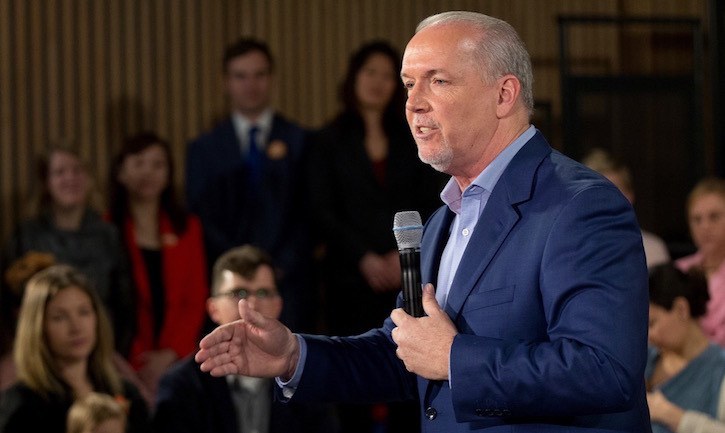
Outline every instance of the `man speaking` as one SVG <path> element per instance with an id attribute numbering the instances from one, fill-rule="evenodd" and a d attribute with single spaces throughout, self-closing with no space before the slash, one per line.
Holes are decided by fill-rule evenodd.
<path id="1" fill-rule="evenodd" d="M 296 400 L 383 401 L 417 398 L 421 404 L 423 432 L 650 432 L 643 375 L 645 362 L 648 306 L 647 277 L 640 231 L 630 204 L 611 183 L 552 149 L 529 121 L 533 107 L 531 59 L 513 27 L 500 20 L 473 12 L 447 12 L 424 19 L 405 49 L 401 77 L 408 94 L 406 113 L 422 161 L 453 176 L 441 194 L 444 204 L 426 223 L 421 244 L 421 276 L 426 285 L 422 299 L 426 316 L 417 319 L 396 308 L 382 327 L 356 337 L 298 336 L 274 320 L 253 312 L 243 299 L 239 304 L 241 320 L 216 329 L 201 341 L 196 360 L 213 375 L 237 374 L 278 378 L 280 397 Z"/>

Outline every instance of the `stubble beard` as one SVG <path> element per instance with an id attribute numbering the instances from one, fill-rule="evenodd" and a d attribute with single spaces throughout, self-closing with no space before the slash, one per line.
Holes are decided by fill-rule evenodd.
<path id="1" fill-rule="evenodd" d="M 439 150 L 434 153 L 427 156 L 424 156 L 421 150 L 422 146 L 418 144 L 418 158 L 424 163 L 429 165 L 437 171 L 447 173 L 447 171 L 450 167 L 453 159 L 453 150 L 446 142 L 442 142 Z"/>

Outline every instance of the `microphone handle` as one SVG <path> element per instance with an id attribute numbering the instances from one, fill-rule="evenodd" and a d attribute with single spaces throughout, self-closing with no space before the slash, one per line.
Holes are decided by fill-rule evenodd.
<path id="1" fill-rule="evenodd" d="M 422 289 L 420 269 L 420 250 L 417 248 L 406 248 L 399 251 L 401 266 L 402 282 L 404 305 L 404 310 L 413 317 L 422 317 L 425 315 L 422 304 Z"/>

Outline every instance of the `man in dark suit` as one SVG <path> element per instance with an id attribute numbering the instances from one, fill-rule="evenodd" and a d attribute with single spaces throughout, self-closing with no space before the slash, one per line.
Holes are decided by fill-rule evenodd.
<path id="1" fill-rule="evenodd" d="M 273 403 L 272 380 L 239 376 L 213 377 L 200 371 L 191 356 L 174 366 L 162 379 L 160 383 L 154 419 L 155 431 L 161 433 L 244 433 L 335 432 L 336 424 L 326 406 Z M 282 311 L 283 301 L 277 290 L 271 260 L 266 254 L 257 248 L 248 245 L 232 249 L 220 257 L 213 268 L 212 285 L 212 295 L 207 301 L 207 310 L 215 323 L 222 325 L 239 319 L 237 304 L 240 299 L 246 299 L 251 308 L 263 316 L 276 319 Z"/>
<path id="2" fill-rule="evenodd" d="M 258 376 L 278 376 L 279 394 L 292 402 L 325 399 L 375 401 L 418 397 L 424 432 L 648 432 L 650 428 L 643 375 L 646 358 L 648 301 L 646 268 L 639 228 L 631 206 L 614 185 L 596 173 L 551 149 L 541 134 L 529 122 L 533 106 L 530 58 L 514 29 L 502 20 L 471 12 L 447 12 L 424 19 L 405 50 L 401 76 L 408 93 L 406 112 L 422 161 L 453 176 L 441 195 L 445 204 L 426 222 L 421 247 L 421 268 L 425 317 L 415 318 L 396 308 L 381 328 L 353 338 L 298 336 L 274 321 L 254 313 L 244 301 L 239 304 L 241 320 L 219 328 L 204 339 L 195 359 L 214 375 L 236 372 Z"/>
<path id="3" fill-rule="evenodd" d="M 223 61 L 225 89 L 232 109 L 230 116 L 212 130 L 205 133 L 189 144 L 186 163 L 186 192 L 190 209 L 200 217 L 204 230 L 208 263 L 213 263 L 220 254 L 233 247 L 248 243 L 258 246 L 269 253 L 274 259 L 282 293 L 289 303 L 281 319 L 293 329 L 309 331 L 314 321 L 314 297 L 310 293 L 310 271 L 311 251 L 306 213 L 301 211 L 302 162 L 306 131 L 276 113 L 270 106 L 274 64 L 269 48 L 262 41 L 244 38 L 227 47 Z"/>

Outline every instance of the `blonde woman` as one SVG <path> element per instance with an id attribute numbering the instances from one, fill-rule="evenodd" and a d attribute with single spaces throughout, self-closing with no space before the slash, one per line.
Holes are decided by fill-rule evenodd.
<path id="1" fill-rule="evenodd" d="M 725 180 L 717 178 L 705 178 L 698 183 L 689 194 L 686 207 L 691 237 L 697 249 L 695 254 L 677 260 L 676 264 L 679 269 L 685 271 L 696 269 L 705 274 L 707 278 L 710 299 L 705 313 L 699 321 L 708 339 L 720 345 L 725 347 Z"/>
<path id="2" fill-rule="evenodd" d="M 66 265 L 55 265 L 34 275 L 27 284 L 19 315 L 14 351 L 18 382 L 6 392 L 0 403 L 0 431 L 6 433 L 36 431 L 49 433 L 65 432 L 67 413 L 74 401 L 95 392 L 102 392 L 129 403 L 129 431 L 138 432 L 150 431 L 147 408 L 137 389 L 122 380 L 113 366 L 113 338 L 110 325 L 98 297 L 87 280 L 80 272 Z"/>

